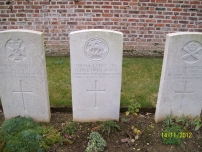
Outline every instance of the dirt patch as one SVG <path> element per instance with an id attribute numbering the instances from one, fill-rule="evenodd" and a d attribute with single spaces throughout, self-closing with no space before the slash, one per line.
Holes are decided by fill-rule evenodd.
<path id="1" fill-rule="evenodd" d="M 161 134 L 164 127 L 163 123 L 156 124 L 154 121 L 154 114 L 152 113 L 139 114 L 138 116 L 133 116 L 131 115 L 126 117 L 124 113 L 120 113 L 120 122 L 117 122 L 121 129 L 120 131 L 113 133 L 109 137 L 107 134 L 103 134 L 101 130 L 97 130 L 103 137 L 107 143 L 107 147 L 105 148 L 105 152 L 125 152 L 123 151 L 132 152 L 138 151 L 143 152 L 163 152 L 167 151 L 172 152 L 188 152 L 192 151 L 193 152 L 202 152 L 202 128 L 198 131 L 191 131 L 187 130 L 187 132 L 191 132 L 193 134 L 192 138 L 185 138 L 183 141 L 184 146 L 166 145 L 162 143 Z M 100 126 L 101 122 L 97 122 L 93 123 L 78 123 L 78 129 L 74 136 L 70 139 L 74 142 L 72 144 L 56 145 L 51 149 L 52 152 L 56 151 L 57 152 L 70 152 L 68 151 L 77 152 L 84 152 L 87 146 L 88 142 L 87 138 L 92 129 L 96 128 L 96 127 Z M 72 121 L 72 113 L 61 113 L 57 112 L 51 114 L 51 123 L 46 125 L 52 125 L 56 128 L 61 131 L 64 123 L 68 121 Z M 121 142 L 121 139 L 129 138 L 131 135 L 131 138 L 135 139 L 135 135 L 131 127 L 133 126 L 141 131 L 139 138 L 133 143 L 131 145 L 126 143 Z M 0 110 L 0 125 L 2 125 L 4 121 L 4 116 Z"/>

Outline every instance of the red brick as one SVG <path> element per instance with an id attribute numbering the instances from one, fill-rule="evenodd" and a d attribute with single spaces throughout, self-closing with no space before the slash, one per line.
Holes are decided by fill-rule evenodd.
<path id="1" fill-rule="evenodd" d="M 123 9 L 127 9 L 129 7 L 127 6 L 121 6 L 118 8 Z"/>
<path id="2" fill-rule="evenodd" d="M 93 21 L 103 21 L 103 18 L 93 18 Z"/>
<path id="3" fill-rule="evenodd" d="M 102 14 L 103 17 L 113 17 L 113 14 Z"/>
<path id="4" fill-rule="evenodd" d="M 174 7 L 176 5 L 171 3 L 166 3 L 165 5 L 164 3 L 164 7 Z"/>
<path id="5" fill-rule="evenodd" d="M 50 5 L 50 2 L 42 2 L 44 1 L 40 2 L 41 5 Z"/>
<path id="6" fill-rule="evenodd" d="M 156 27 L 164 27 L 164 24 L 155 24 Z"/>
<path id="7" fill-rule="evenodd" d="M 92 10 L 92 12 L 102 13 L 104 11 L 102 10 Z"/>
<path id="8" fill-rule="evenodd" d="M 164 20 L 161 22 L 166 23 L 172 23 L 172 20 Z"/>
<path id="9" fill-rule="evenodd" d="M 149 2 L 151 0 L 139 0 L 139 2 Z"/>
<path id="10" fill-rule="evenodd" d="M 74 3 L 77 5 L 85 5 L 85 1 L 79 1 Z"/>
<path id="11" fill-rule="evenodd" d="M 0 9 L 7 9 L 9 7 L 7 6 L 0 6 Z"/>
<path id="12" fill-rule="evenodd" d="M 191 25 L 187 25 L 187 28 L 196 28 L 197 26 L 192 24 Z"/>
<path id="13" fill-rule="evenodd" d="M 123 3 L 119 2 L 111 2 L 111 5 L 121 5 Z"/>
<path id="14" fill-rule="evenodd" d="M 190 4 L 198 4 L 199 6 L 200 2 L 201 1 L 190 1 Z"/>
<path id="15" fill-rule="evenodd" d="M 166 3 L 168 1 L 166 0 L 156 0 L 156 3 Z"/>
<path id="16" fill-rule="evenodd" d="M 171 10 L 179 12 L 180 11 L 182 11 L 182 9 L 180 8 L 174 8 Z"/>
<path id="17" fill-rule="evenodd" d="M 24 9 L 24 6 L 20 5 L 22 6 L 15 6 L 12 8 L 17 9 Z"/>
<path id="18" fill-rule="evenodd" d="M 8 18 L 8 21 L 17 21 L 17 19 L 15 18 Z"/>
<path id="19" fill-rule="evenodd" d="M 89 5 L 87 6 L 83 6 L 83 8 L 94 8 L 94 6 L 93 5 Z"/>
<path id="20" fill-rule="evenodd" d="M 152 23 L 156 23 L 156 20 L 154 19 L 146 19 L 146 22 Z"/>
<path id="21" fill-rule="evenodd" d="M 130 4 L 128 5 L 133 6 L 137 6 L 139 4 L 136 2 L 130 2 Z"/>

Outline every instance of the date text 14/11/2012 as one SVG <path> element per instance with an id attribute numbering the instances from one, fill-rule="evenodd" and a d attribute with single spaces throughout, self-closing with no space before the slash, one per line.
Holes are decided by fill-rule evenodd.
<path id="1" fill-rule="evenodd" d="M 192 132 L 176 132 L 178 133 L 174 132 L 162 132 L 161 136 L 163 137 L 161 138 L 193 138 L 193 136 Z"/>

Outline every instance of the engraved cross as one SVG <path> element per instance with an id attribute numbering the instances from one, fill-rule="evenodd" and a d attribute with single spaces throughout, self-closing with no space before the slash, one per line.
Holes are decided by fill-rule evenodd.
<path id="1" fill-rule="evenodd" d="M 104 90 L 98 90 L 97 88 L 97 84 L 98 80 L 95 80 L 95 89 L 93 90 L 88 90 L 87 88 L 87 93 L 90 92 L 91 94 L 91 92 L 95 93 L 95 107 L 97 107 L 97 93 L 102 92 L 104 92 L 105 94 L 106 89 Z"/>
<path id="2" fill-rule="evenodd" d="M 26 107 L 24 95 L 26 94 L 24 93 L 31 93 L 34 91 L 26 91 L 23 89 L 22 80 L 20 80 L 20 90 L 18 91 L 11 91 L 14 93 L 20 93 L 22 95 L 23 105 L 24 111 L 26 111 Z"/>
<path id="3" fill-rule="evenodd" d="M 193 91 L 186 91 L 187 83 L 187 81 L 185 81 L 185 85 L 183 90 L 181 91 L 175 91 L 176 94 L 182 94 L 183 96 L 182 95 L 182 100 L 180 106 L 180 112 L 182 108 L 182 104 L 184 97 L 185 94 L 193 94 L 195 92 Z"/>

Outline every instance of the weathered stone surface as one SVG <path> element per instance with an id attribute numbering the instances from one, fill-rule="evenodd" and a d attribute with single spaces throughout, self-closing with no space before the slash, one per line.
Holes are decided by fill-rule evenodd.
<path id="1" fill-rule="evenodd" d="M 39 121 L 49 122 L 50 118 L 50 110 L 49 101 L 47 80 L 46 69 L 44 46 L 43 33 L 34 31 L 24 30 L 10 30 L 6 31 L 0 31 L 0 40 L 0 80 L 1 78 L 0 94 L 5 118 L 8 119 L 13 117 L 20 116 L 32 117 L 34 120 Z"/>
<path id="2" fill-rule="evenodd" d="M 123 37 L 122 33 L 108 30 L 83 30 L 70 33 L 70 46 L 71 68 L 72 97 L 73 107 L 73 121 L 81 121 L 83 122 L 90 121 L 119 120 L 120 99 L 121 83 L 122 67 L 123 41 Z"/>
<path id="3" fill-rule="evenodd" d="M 192 117 L 199 116 L 201 112 L 202 108 L 202 48 L 202 33 L 196 33 L 184 32 L 182 33 L 176 33 L 168 34 L 166 38 L 166 42 L 164 58 L 161 77 L 160 86 L 159 90 L 157 103 L 155 117 L 155 121 L 157 122 L 161 121 L 166 118 L 166 115 L 171 115 L 179 117 L 183 114 L 186 116 L 190 115 Z"/>

